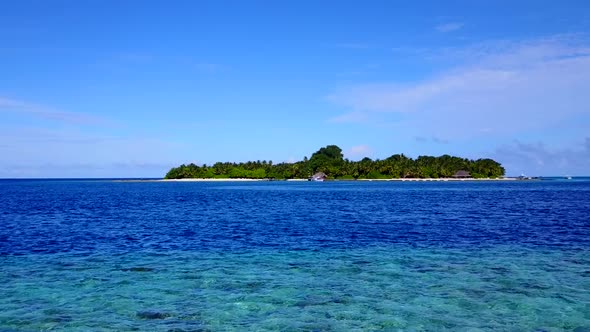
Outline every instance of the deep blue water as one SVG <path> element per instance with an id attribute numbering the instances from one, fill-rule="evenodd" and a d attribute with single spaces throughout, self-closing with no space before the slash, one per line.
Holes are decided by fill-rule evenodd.
<path id="1" fill-rule="evenodd" d="M 335 330 L 437 331 L 441 330 L 590 331 L 590 180 L 562 181 L 466 182 L 302 182 L 186 183 L 56 180 L 0 180 L 0 330 L 206 330 Z"/>

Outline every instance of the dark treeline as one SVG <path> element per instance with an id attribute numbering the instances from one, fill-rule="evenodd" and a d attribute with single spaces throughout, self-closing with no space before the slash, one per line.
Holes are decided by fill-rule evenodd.
<path id="1" fill-rule="evenodd" d="M 446 155 L 437 157 L 427 156 L 420 156 L 416 159 L 409 158 L 401 154 L 396 154 L 382 160 L 372 160 L 366 157 L 360 161 L 353 161 L 343 158 L 342 150 L 338 146 L 330 145 L 320 149 L 309 158 L 305 157 L 303 161 L 292 163 L 284 163 L 274 164 L 270 161 L 251 161 L 243 163 L 218 162 L 210 166 L 206 165 L 199 166 L 194 164 L 182 165 L 171 169 L 166 175 L 165 179 L 196 178 L 240 178 L 263 179 L 282 179 L 307 178 L 318 172 L 323 172 L 331 179 L 375 179 L 398 178 L 431 178 L 452 177 L 459 169 L 469 172 L 473 178 L 491 178 L 503 176 L 505 171 L 501 165 L 492 159 L 484 159 L 472 160 Z"/>

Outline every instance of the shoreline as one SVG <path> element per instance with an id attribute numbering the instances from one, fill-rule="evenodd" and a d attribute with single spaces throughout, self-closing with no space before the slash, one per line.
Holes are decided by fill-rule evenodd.
<path id="1" fill-rule="evenodd" d="M 451 182 L 474 181 L 513 181 L 520 180 L 517 178 L 510 178 L 505 178 L 403 178 L 381 179 L 357 179 L 352 181 L 367 181 L 371 182 L 373 181 L 377 181 L 392 182 L 390 181 L 399 182 Z"/>

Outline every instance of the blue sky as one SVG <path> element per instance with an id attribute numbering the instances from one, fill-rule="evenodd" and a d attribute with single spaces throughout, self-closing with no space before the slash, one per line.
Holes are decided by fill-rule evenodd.
<path id="1" fill-rule="evenodd" d="M 160 177 L 171 167 L 185 162 L 208 163 L 219 161 L 273 160 L 277 162 L 301 160 L 326 144 L 338 144 L 349 159 L 384 158 L 399 152 L 410 156 L 452 154 L 470 158 L 491 157 L 503 163 L 509 175 L 590 175 L 590 2 L 586 1 L 320 1 L 22 1 L 4 1 L 0 6 L 0 177 Z"/>

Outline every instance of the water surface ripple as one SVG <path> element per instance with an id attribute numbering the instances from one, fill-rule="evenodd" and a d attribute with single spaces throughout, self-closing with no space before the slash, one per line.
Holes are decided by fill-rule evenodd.
<path id="1" fill-rule="evenodd" d="M 386 183 L 376 182 L 300 183 L 274 182 L 248 183 L 183 183 L 53 180 L 0 180 L 0 330 L 52 330 L 255 331 L 379 331 L 590 331 L 590 181 Z"/>

